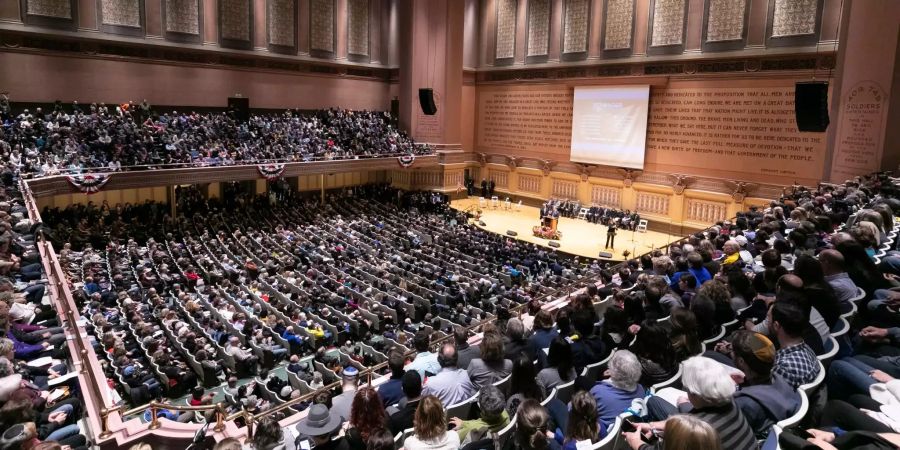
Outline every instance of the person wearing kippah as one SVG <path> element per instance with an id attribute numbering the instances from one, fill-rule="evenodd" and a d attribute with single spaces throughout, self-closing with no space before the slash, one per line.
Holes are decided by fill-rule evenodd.
<path id="1" fill-rule="evenodd" d="M 332 406 L 331 411 L 341 417 L 345 420 L 349 420 L 350 416 L 352 402 L 358 387 L 357 383 L 358 379 L 359 371 L 352 366 L 348 366 L 342 370 L 342 393 L 336 396 L 332 400 Z"/>
<path id="2" fill-rule="evenodd" d="M 801 402 L 800 394 L 794 389 L 779 375 L 771 373 L 775 360 L 775 349 L 773 343 L 763 335 L 749 331 L 739 330 L 734 335 L 731 346 L 734 365 L 744 373 L 744 378 L 734 396 L 735 403 L 740 409 L 758 438 L 765 438 L 772 425 L 793 415 L 799 409 Z"/>

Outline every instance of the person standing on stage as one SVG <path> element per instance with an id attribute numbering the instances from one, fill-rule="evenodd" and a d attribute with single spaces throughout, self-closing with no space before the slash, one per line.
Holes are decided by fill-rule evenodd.
<path id="1" fill-rule="evenodd" d="M 616 226 L 614 222 L 610 222 L 607 232 L 607 238 L 605 247 L 606 249 L 610 248 L 614 248 L 614 241 L 616 234 Z"/>
<path id="2" fill-rule="evenodd" d="M 487 182 L 484 178 L 481 183 L 481 195 L 483 198 L 487 198 L 488 188 L 488 184 Z"/>
<path id="3" fill-rule="evenodd" d="M 492 197 L 494 194 L 496 185 L 494 180 L 492 178 L 489 182 L 488 187 L 489 193 Z"/>

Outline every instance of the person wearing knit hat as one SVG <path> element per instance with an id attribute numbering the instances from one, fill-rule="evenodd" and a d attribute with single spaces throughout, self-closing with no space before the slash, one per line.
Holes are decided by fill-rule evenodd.
<path id="1" fill-rule="evenodd" d="M 736 367 L 744 373 L 744 379 L 734 396 L 735 403 L 739 408 L 758 437 L 763 439 L 772 425 L 793 415 L 800 408 L 801 400 L 800 395 L 781 377 L 772 373 L 776 351 L 773 343 L 764 335 L 750 331 L 740 330 L 733 335 L 731 346 L 733 360 Z"/>

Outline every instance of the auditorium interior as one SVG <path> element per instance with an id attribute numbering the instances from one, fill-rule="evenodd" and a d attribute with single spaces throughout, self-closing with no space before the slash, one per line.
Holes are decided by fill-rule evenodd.
<path id="1" fill-rule="evenodd" d="M 900 1 L 896 0 L 0 0 L 0 327 L 0 450 L 605 450 L 900 449 Z"/>

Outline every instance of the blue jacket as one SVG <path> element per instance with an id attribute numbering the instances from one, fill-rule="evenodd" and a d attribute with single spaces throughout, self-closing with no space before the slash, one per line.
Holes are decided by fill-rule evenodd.
<path id="1" fill-rule="evenodd" d="M 399 403 L 405 396 L 402 389 L 402 378 L 396 378 L 392 377 L 387 381 L 379 386 L 377 391 L 385 407 L 387 407 Z"/>
<path id="2" fill-rule="evenodd" d="M 644 387 L 638 383 L 635 390 L 630 392 L 618 388 L 607 382 L 597 382 L 589 393 L 595 398 L 597 405 L 598 418 L 603 424 L 607 428 L 613 424 L 617 416 L 630 408 L 634 399 L 639 398 L 644 398 L 646 394 Z"/>

